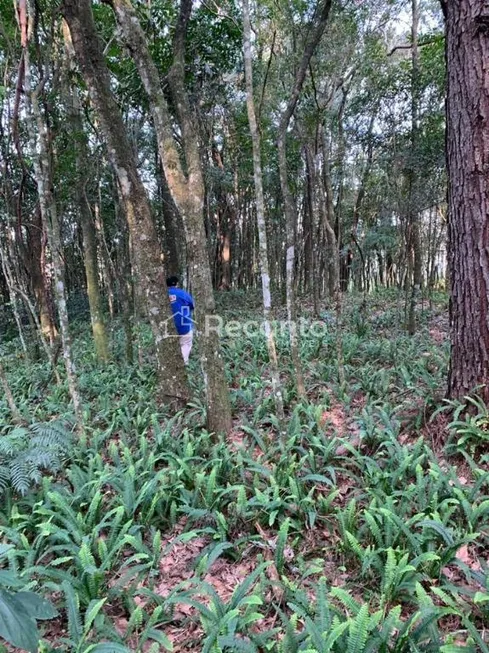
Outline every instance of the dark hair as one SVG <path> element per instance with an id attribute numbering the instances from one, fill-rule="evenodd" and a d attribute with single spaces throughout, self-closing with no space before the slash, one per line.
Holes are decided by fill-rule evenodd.
<path id="1" fill-rule="evenodd" d="M 179 278 L 176 276 L 171 276 L 166 279 L 167 288 L 168 287 L 174 287 L 178 285 L 179 283 Z"/>

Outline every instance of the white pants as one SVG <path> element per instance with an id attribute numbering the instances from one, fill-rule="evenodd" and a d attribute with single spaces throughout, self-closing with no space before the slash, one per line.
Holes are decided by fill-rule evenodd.
<path id="1" fill-rule="evenodd" d="M 188 363 L 190 353 L 192 348 L 193 340 L 193 330 L 188 333 L 180 336 L 180 342 L 181 350 L 185 365 Z"/>

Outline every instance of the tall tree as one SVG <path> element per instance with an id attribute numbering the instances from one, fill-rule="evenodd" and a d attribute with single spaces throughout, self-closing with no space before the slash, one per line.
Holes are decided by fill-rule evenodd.
<path id="1" fill-rule="evenodd" d="M 260 135 L 256 117 L 254 97 L 251 45 L 251 28 L 249 6 L 249 0 L 243 0 L 243 43 L 246 85 L 246 97 L 248 118 L 253 150 L 253 166 L 256 201 L 256 212 L 259 242 L 259 261 L 261 273 L 263 305 L 264 326 L 271 368 L 272 384 L 275 400 L 277 415 L 280 421 L 284 419 L 283 399 L 281 390 L 275 339 L 271 324 L 272 308 L 271 299 L 267 236 L 265 218 L 265 203 L 264 199 Z"/>
<path id="2" fill-rule="evenodd" d="M 479 0 L 442 1 L 446 22 L 446 51 L 448 74 L 447 113 L 447 158 L 449 181 L 448 202 L 449 259 L 451 290 L 450 314 L 451 320 L 451 354 L 448 387 L 449 397 L 456 398 L 472 392 L 476 386 L 483 385 L 481 392 L 485 400 L 489 403 L 489 252 L 488 248 L 489 228 L 489 187 L 486 174 L 489 169 L 489 72 L 487 65 L 489 58 L 489 6 Z"/>
<path id="3" fill-rule="evenodd" d="M 40 97 L 44 90 L 46 80 L 45 71 L 41 71 L 41 79 L 36 88 L 32 88 L 29 52 L 30 41 L 38 22 L 32 8 L 28 13 L 26 0 L 22 0 L 19 5 L 19 23 L 21 30 L 21 39 L 24 70 L 24 82 L 29 116 L 28 125 L 34 153 L 33 160 L 41 215 L 47 231 L 53 266 L 56 303 L 59 317 L 62 346 L 68 385 L 73 404 L 75 416 L 79 428 L 83 428 L 83 414 L 72 350 L 72 345 L 67 307 L 67 296 L 61 227 L 52 183 L 51 146 L 52 141 L 45 115 L 41 106 Z"/>
<path id="4" fill-rule="evenodd" d="M 138 171 L 134 154 L 129 141 L 119 108 L 111 91 L 110 76 L 95 27 L 90 0 L 63 0 L 62 12 L 68 24 L 76 57 L 100 121 L 100 125 L 108 147 L 108 151 L 119 185 L 131 237 L 134 269 L 139 297 L 144 298 L 147 313 L 155 340 L 157 369 L 159 378 L 159 396 L 163 401 L 181 404 L 188 398 L 188 388 L 183 361 L 174 339 L 168 336 L 168 327 L 173 328 L 172 314 L 166 291 L 165 272 L 155 226 L 147 195 Z"/>
<path id="5" fill-rule="evenodd" d="M 88 140 L 83 125 L 80 101 L 77 88 L 70 80 L 69 73 L 72 67 L 74 55 L 67 24 L 63 21 L 63 29 L 67 59 L 67 68 L 64 83 L 64 91 L 68 120 L 74 141 L 76 182 L 75 191 L 76 202 L 82 228 L 84 255 L 84 262 L 92 330 L 96 353 L 100 361 L 107 362 L 109 358 L 108 340 L 103 311 L 102 299 L 99 284 L 99 276 L 96 231 L 86 191 L 87 181 L 85 177 L 88 168 L 89 156 Z"/>
<path id="6" fill-rule="evenodd" d="M 296 328 L 295 275 L 297 212 L 296 204 L 289 183 L 287 157 L 287 131 L 301 93 L 304 82 L 311 59 L 326 27 L 331 6 L 331 0 L 321 0 L 316 9 L 310 29 L 306 39 L 306 43 L 302 57 L 287 104 L 280 118 L 278 133 L 278 156 L 280 180 L 286 223 L 286 279 L 287 311 L 289 324 L 291 353 L 296 379 L 297 389 L 299 396 L 305 396 L 305 389 Z"/>
<path id="7" fill-rule="evenodd" d="M 419 71 L 420 67 L 418 37 L 420 14 L 419 0 L 412 0 L 411 67 L 411 158 L 408 174 L 408 235 L 407 242 L 409 263 L 408 267 L 409 271 L 408 278 L 410 286 L 409 312 L 408 319 L 408 331 L 412 336 L 416 330 L 416 303 L 422 283 L 422 254 L 420 238 L 420 212 L 418 187 L 419 183 L 417 158 L 419 154 L 418 149 L 419 135 L 420 88 Z"/>
<path id="8" fill-rule="evenodd" d="M 167 102 L 160 84 L 159 74 L 149 51 L 146 38 L 129 0 L 106 0 L 112 5 L 125 42 L 135 62 L 150 101 L 150 108 L 157 135 L 160 154 L 171 193 L 182 216 L 186 234 L 188 264 L 196 301 L 196 322 L 201 315 L 205 321 L 204 329 L 200 332 L 202 344 L 202 365 L 205 381 L 208 429 L 213 432 L 228 432 L 231 428 L 231 407 L 223 363 L 220 352 L 219 336 L 214 329 L 206 328 L 215 313 L 215 303 L 207 248 L 203 214 L 205 189 L 199 147 L 199 136 L 185 84 L 185 52 L 187 28 L 192 8 L 192 0 L 182 0 L 173 41 L 173 63 L 168 76 L 171 92 L 182 134 L 182 143 L 186 166 L 186 173 L 183 168 L 173 134 L 171 118 Z"/>

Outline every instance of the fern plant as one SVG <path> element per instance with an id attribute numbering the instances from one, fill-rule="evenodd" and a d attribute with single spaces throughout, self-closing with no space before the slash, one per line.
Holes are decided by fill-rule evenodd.
<path id="1" fill-rule="evenodd" d="M 10 488 L 17 494 L 25 495 L 32 486 L 40 483 L 43 472 L 54 474 L 60 471 L 68 459 L 72 448 L 72 435 L 65 426 L 58 422 L 53 421 L 48 423 L 35 423 L 28 426 L 20 426 L 9 430 L 0 437 L 0 494 L 4 493 Z"/>

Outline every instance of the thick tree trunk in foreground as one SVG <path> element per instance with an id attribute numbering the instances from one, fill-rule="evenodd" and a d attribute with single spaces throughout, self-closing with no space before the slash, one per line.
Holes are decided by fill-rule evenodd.
<path id="1" fill-rule="evenodd" d="M 89 90 L 91 98 L 100 120 L 101 129 L 107 142 L 109 154 L 120 188 L 132 241 L 136 280 L 139 290 L 138 295 L 145 298 L 147 312 L 155 340 L 157 369 L 159 380 L 159 395 L 162 400 L 182 404 L 188 398 L 188 389 L 184 367 L 178 343 L 174 338 L 168 337 L 168 332 L 174 333 L 172 314 L 166 291 L 165 274 L 155 228 L 146 192 L 139 176 L 134 155 L 128 140 L 121 114 L 110 88 L 110 78 L 94 23 L 90 0 L 64 0 L 62 7 L 63 14 L 69 26 L 74 49 L 81 71 Z"/>
<path id="2" fill-rule="evenodd" d="M 489 360 L 489 187 L 487 175 L 489 168 L 489 58 L 489 7 L 478 0 L 449 0 L 443 4 L 446 21 L 446 47 L 448 72 L 447 127 L 447 157 L 449 181 L 449 264 L 451 287 L 451 356 L 448 387 L 448 394 L 452 399 L 471 393 L 477 385 L 486 385 L 479 393 L 489 402 Z"/>
<path id="3" fill-rule="evenodd" d="M 297 217 L 297 208 L 289 185 L 288 174 L 286 142 L 288 128 L 297 104 L 312 56 L 326 27 L 332 0 L 322 0 L 316 9 L 315 21 L 308 36 L 300 65 L 297 71 L 293 87 L 286 107 L 280 119 L 278 134 L 278 156 L 280 184 L 283 200 L 286 223 L 286 284 L 287 310 L 290 332 L 290 344 L 292 361 L 296 378 L 296 386 L 299 397 L 305 397 L 305 389 L 296 328 L 295 273 L 295 263 L 296 255 L 295 248 Z"/>
<path id="4" fill-rule="evenodd" d="M 111 0 L 125 43 L 131 53 L 149 98 L 151 111 L 157 135 L 160 154 L 171 193 L 182 216 L 186 234 L 188 264 L 196 301 L 196 322 L 207 320 L 212 323 L 215 307 L 203 215 L 205 190 L 200 158 L 198 134 L 186 91 L 184 64 L 186 31 L 192 5 L 191 0 L 183 0 L 173 43 L 174 60 L 168 79 L 182 133 L 183 147 L 187 171 L 184 175 L 174 139 L 171 120 L 166 100 L 161 87 L 158 71 L 149 52 L 146 39 L 133 8 L 129 0 Z M 207 410 L 207 428 L 213 432 L 228 432 L 232 426 L 230 402 L 223 362 L 220 353 L 219 335 L 212 329 L 204 329 L 199 333 L 201 337 L 202 365 L 205 383 Z"/>
<path id="5" fill-rule="evenodd" d="M 276 408 L 278 418 L 282 423 L 284 416 L 283 399 L 281 389 L 274 333 L 271 324 L 272 310 L 271 299 L 269 265 L 268 260 L 268 248 L 265 217 L 265 207 L 261 161 L 261 152 L 260 137 L 256 117 L 253 92 L 252 60 L 250 39 L 251 29 L 249 11 L 249 0 L 243 0 L 243 41 L 246 87 L 246 95 L 248 118 L 252 141 L 254 178 L 259 244 L 259 259 L 262 283 L 264 326 L 271 368 L 271 376 Z"/>

